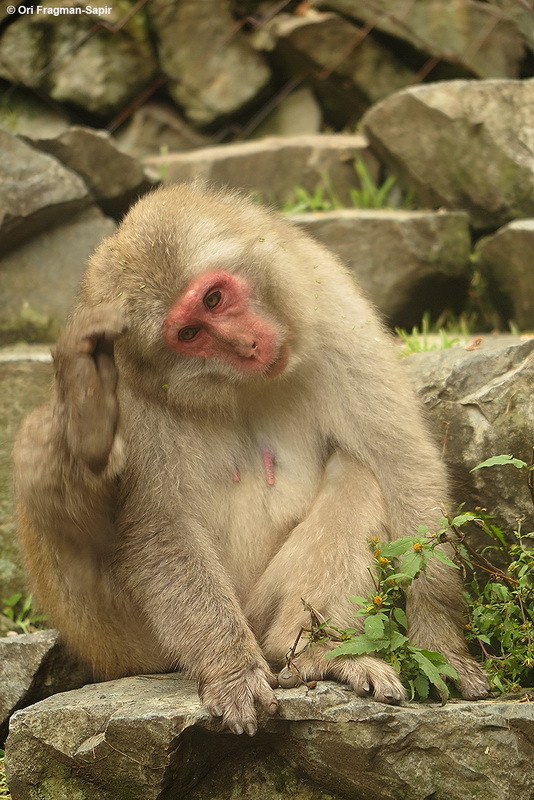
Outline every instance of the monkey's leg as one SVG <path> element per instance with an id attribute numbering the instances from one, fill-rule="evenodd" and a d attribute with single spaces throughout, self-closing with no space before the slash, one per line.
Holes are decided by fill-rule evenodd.
<path id="1" fill-rule="evenodd" d="M 373 536 L 385 539 L 386 509 L 379 485 L 369 469 L 345 455 L 336 452 L 329 460 L 319 493 L 306 519 L 293 530 L 288 539 L 270 563 L 245 606 L 245 611 L 260 641 L 267 660 L 280 668 L 301 628 L 309 628 L 310 616 L 303 606 L 302 599 L 308 602 L 336 627 L 358 627 L 354 618 L 355 605 L 348 599 L 350 594 L 367 595 L 373 588 L 369 539 Z M 374 656 L 342 657 L 328 660 L 324 658 L 325 645 L 309 646 L 294 662 L 305 680 L 332 678 L 348 684 L 361 696 L 370 695 L 383 702 L 399 703 L 405 695 L 396 670 Z"/>
<path id="2" fill-rule="evenodd" d="M 213 716 L 222 716 L 225 725 L 237 735 L 245 731 L 251 736 L 256 730 L 255 704 L 260 705 L 269 715 L 277 711 L 277 701 L 272 689 L 277 683 L 245 618 L 229 579 L 216 555 L 209 537 L 200 524 L 191 519 L 181 519 L 178 511 L 172 522 L 157 521 L 154 513 L 149 524 L 151 529 L 132 530 L 125 544 L 121 566 L 121 580 L 144 613 L 166 659 L 167 669 L 180 668 L 199 682 L 199 694 Z"/>
<path id="3" fill-rule="evenodd" d="M 469 653 L 463 634 L 465 622 L 465 605 L 463 599 L 460 571 L 447 566 L 434 559 L 428 564 L 426 572 L 415 581 L 409 589 L 406 608 L 409 625 L 409 636 L 412 643 L 419 647 L 440 652 L 457 671 L 459 677 L 458 686 L 464 699 L 473 700 L 486 697 L 490 689 L 489 684 L 479 665 Z"/>

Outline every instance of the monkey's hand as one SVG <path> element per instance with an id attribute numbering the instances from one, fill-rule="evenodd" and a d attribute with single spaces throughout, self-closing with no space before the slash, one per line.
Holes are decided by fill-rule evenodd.
<path id="1" fill-rule="evenodd" d="M 63 427 L 67 448 L 74 459 L 83 461 L 94 473 L 100 473 L 107 465 L 117 428 L 119 408 L 116 394 L 117 376 L 113 352 L 114 342 L 126 329 L 125 319 L 121 311 L 110 305 L 103 304 L 96 307 L 82 309 L 59 337 L 53 356 L 55 365 L 57 398 L 56 411 Z"/>
<path id="2" fill-rule="evenodd" d="M 270 716 L 276 715 L 278 708 L 278 702 L 272 689 L 278 685 L 278 681 L 264 665 L 255 667 L 250 666 L 234 672 L 221 675 L 203 683 L 200 687 L 200 697 L 212 715 L 216 717 L 222 717 L 224 725 L 235 734 L 241 734 L 245 731 L 250 737 L 257 732 L 256 704 L 260 707 Z"/>

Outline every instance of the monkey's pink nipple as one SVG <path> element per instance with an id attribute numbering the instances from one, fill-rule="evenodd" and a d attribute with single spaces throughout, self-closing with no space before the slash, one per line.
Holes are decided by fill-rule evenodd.
<path id="1" fill-rule="evenodd" d="M 264 467 L 265 475 L 268 485 L 274 485 L 275 481 L 275 475 L 274 454 L 271 449 L 262 447 L 262 458 Z"/>

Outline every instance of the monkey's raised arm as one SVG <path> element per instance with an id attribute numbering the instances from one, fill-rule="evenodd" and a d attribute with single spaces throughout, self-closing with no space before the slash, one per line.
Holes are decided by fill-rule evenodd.
<path id="1" fill-rule="evenodd" d="M 55 381 L 53 396 L 49 404 L 37 410 L 26 419 L 19 433 L 15 448 L 15 480 L 21 513 L 28 524 L 45 532 L 49 544 L 73 544 L 81 541 L 84 548 L 93 546 L 96 551 L 108 548 L 112 537 L 112 510 L 114 499 L 114 479 L 121 465 L 120 442 L 117 436 L 118 404 L 116 394 L 117 374 L 113 359 L 113 342 L 126 328 L 123 314 L 108 305 L 92 309 L 82 309 L 72 319 L 58 340 L 54 353 Z"/>

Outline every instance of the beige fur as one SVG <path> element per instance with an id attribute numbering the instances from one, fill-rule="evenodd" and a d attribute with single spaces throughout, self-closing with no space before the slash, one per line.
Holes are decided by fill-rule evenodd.
<path id="1" fill-rule="evenodd" d="M 180 668 L 198 680 L 203 701 L 235 732 L 255 730 L 255 703 L 272 713 L 276 708 L 270 668 L 279 669 L 301 626 L 309 622 L 301 597 L 341 627 L 355 624 L 348 595 L 371 591 L 369 538 L 415 534 L 420 523 L 434 528 L 447 497 L 446 474 L 422 421 L 419 408 L 376 315 L 334 256 L 281 218 L 233 194 L 184 185 L 159 190 L 133 207 L 115 235 L 102 242 L 89 264 L 79 301 L 55 350 L 56 378 L 51 404 L 27 417 L 14 447 L 21 536 L 35 593 L 71 646 L 102 678 Z M 287 368 L 279 377 L 239 374 L 216 358 L 193 358 L 170 352 L 162 342 L 162 323 L 172 305 L 197 276 L 215 268 L 240 276 L 254 287 L 252 306 L 275 326 L 291 351 Z M 441 650 L 457 667 L 464 697 L 484 696 L 488 683 L 468 654 L 463 638 L 461 588 L 455 571 L 439 564 L 433 577 L 415 582 L 410 601 L 411 634 L 416 644 Z M 404 693 L 396 672 L 373 656 L 325 660 L 319 647 L 306 650 L 298 663 L 307 680 L 330 676 L 382 701 L 399 703 Z M 275 484 L 267 483 L 260 453 L 267 446 L 275 453 Z"/>

